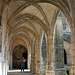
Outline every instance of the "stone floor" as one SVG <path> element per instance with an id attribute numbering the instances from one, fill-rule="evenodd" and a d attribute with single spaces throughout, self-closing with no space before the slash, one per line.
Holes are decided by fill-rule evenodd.
<path id="1" fill-rule="evenodd" d="M 8 74 L 6 75 L 34 75 L 32 73 L 28 73 L 22 72 L 23 73 L 19 72 L 8 72 Z"/>
<path id="2" fill-rule="evenodd" d="M 34 75 L 31 73 L 30 72 L 29 68 L 28 70 L 24 70 L 24 72 L 20 72 L 22 71 L 19 69 L 17 70 L 9 70 L 7 75 Z"/>
<path id="3" fill-rule="evenodd" d="M 21 72 L 21 69 L 11 69 L 9 70 L 7 71 L 9 72 Z M 24 72 L 30 72 L 30 69 L 24 69 Z"/>

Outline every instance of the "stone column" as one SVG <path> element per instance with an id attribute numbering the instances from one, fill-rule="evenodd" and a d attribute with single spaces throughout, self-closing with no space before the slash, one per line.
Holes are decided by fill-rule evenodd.
<path id="1" fill-rule="evenodd" d="M 36 74 L 36 40 L 34 40 L 34 44 L 33 55 L 34 55 L 33 57 L 34 67 L 33 65 L 34 69 L 33 67 L 33 73 Z"/>
<path id="2" fill-rule="evenodd" d="M 75 14 L 74 16 L 75 12 L 75 0 L 72 0 L 71 2 L 70 0 L 71 10 L 72 15 L 71 13 L 72 18 L 72 22 L 70 26 L 71 28 L 71 44 L 72 56 L 72 65 L 70 71 L 70 75 L 75 75 Z"/>
<path id="3" fill-rule="evenodd" d="M 3 59 L 2 54 L 2 34 L 1 25 L 0 28 L 0 75 L 2 75 L 2 70 L 3 66 L 2 63 L 2 57 Z"/>
<path id="4" fill-rule="evenodd" d="M 56 74 L 54 75 L 66 75 L 66 71 L 64 67 L 64 55 L 63 42 L 63 29 L 61 21 L 60 20 L 58 25 L 56 25 L 55 30 L 55 36 L 54 49 L 54 66 L 55 72 Z"/>
<path id="5" fill-rule="evenodd" d="M 29 45 L 28 52 L 28 69 L 30 69 L 31 59 L 31 47 Z"/>
<path id="6" fill-rule="evenodd" d="M 31 40 L 31 44 L 32 42 L 31 47 L 31 59 L 30 70 L 31 74 L 33 71 L 33 40 Z"/>
<path id="7" fill-rule="evenodd" d="M 8 59 L 9 51 L 8 53 L 9 49 L 8 39 L 8 35 L 7 33 L 5 44 L 5 55 L 4 59 L 5 63 L 5 74 L 7 75 L 7 72 L 9 68 L 8 63 Z"/>
<path id="8" fill-rule="evenodd" d="M 36 60 L 35 54 L 36 50 L 35 46 L 36 48 L 36 40 L 34 40 L 33 43 L 33 56 L 32 54 L 33 64 L 32 73 L 35 74 L 36 74 L 36 63 L 35 60 L 36 62 L 35 58 Z"/>
<path id="9" fill-rule="evenodd" d="M 2 49 L 2 34 L 1 25 L 0 27 L 0 53 Z"/>
<path id="10" fill-rule="evenodd" d="M 52 43 L 53 39 L 53 35 L 49 29 L 47 36 L 47 60 L 46 71 L 46 75 L 52 75 L 52 70 L 51 66 L 52 58 L 52 48 L 53 44 Z"/>
<path id="11" fill-rule="evenodd" d="M 9 58 L 10 62 L 10 69 L 14 68 L 12 67 L 13 63 L 12 64 L 13 60 L 12 51 L 10 53 L 10 60 Z"/>
<path id="12" fill-rule="evenodd" d="M 36 67 L 36 75 L 40 75 L 40 48 L 39 39 L 37 38 L 36 42 L 36 46 L 35 51 L 36 49 L 35 55 L 35 57 L 36 61 L 35 59 Z"/>
<path id="13" fill-rule="evenodd" d="M 74 25 L 71 29 L 71 44 L 72 56 L 72 65 L 70 71 L 70 75 L 75 75 L 75 27 Z"/>
<path id="14" fill-rule="evenodd" d="M 33 40 L 32 44 L 31 55 L 31 72 L 34 74 L 36 74 L 36 58 L 35 54 L 36 52 L 36 40 Z"/>

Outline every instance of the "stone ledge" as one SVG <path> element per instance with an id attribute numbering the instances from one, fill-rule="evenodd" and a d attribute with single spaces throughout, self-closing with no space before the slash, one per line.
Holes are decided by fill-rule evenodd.
<path id="1" fill-rule="evenodd" d="M 55 69 L 55 71 L 63 71 L 61 70 L 65 71 L 67 69 L 63 68 L 58 68 L 60 69 Z"/>

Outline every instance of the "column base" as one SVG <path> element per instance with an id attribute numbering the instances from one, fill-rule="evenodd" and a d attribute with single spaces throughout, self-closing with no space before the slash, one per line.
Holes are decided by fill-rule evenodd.
<path id="1" fill-rule="evenodd" d="M 30 72 L 34 74 L 36 74 L 36 68 L 33 67 L 36 67 L 31 65 L 30 68 Z"/>
<path id="2" fill-rule="evenodd" d="M 42 64 L 41 63 L 40 70 L 40 75 L 46 75 L 46 66 L 45 66 Z"/>
<path id="3" fill-rule="evenodd" d="M 53 70 L 46 70 L 46 75 L 56 75 L 55 71 Z"/>
<path id="4" fill-rule="evenodd" d="M 36 66 L 36 75 L 40 75 L 40 63 L 37 63 Z"/>
<path id="5" fill-rule="evenodd" d="M 71 69 L 70 70 L 70 75 L 75 75 L 75 66 L 72 65 Z"/>
<path id="6" fill-rule="evenodd" d="M 60 69 L 55 69 L 55 73 L 56 71 L 55 75 L 66 75 L 66 71 L 65 68 L 58 68 Z"/>

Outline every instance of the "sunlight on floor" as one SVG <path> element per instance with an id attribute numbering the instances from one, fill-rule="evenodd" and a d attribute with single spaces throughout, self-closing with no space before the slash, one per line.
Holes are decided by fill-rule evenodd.
<path id="1" fill-rule="evenodd" d="M 11 69 L 13 70 L 8 70 L 8 72 L 21 72 L 21 70 L 19 69 Z M 25 69 L 24 72 L 30 72 L 30 69 Z"/>

